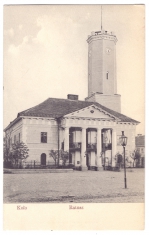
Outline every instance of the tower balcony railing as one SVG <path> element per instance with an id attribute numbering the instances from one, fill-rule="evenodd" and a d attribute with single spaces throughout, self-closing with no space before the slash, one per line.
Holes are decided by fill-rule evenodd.
<path id="1" fill-rule="evenodd" d="M 71 142 L 73 143 L 69 143 L 69 149 L 72 150 L 81 150 L 81 142 Z"/>
<path id="2" fill-rule="evenodd" d="M 97 149 L 97 143 L 87 143 L 87 151 L 96 151 Z"/>

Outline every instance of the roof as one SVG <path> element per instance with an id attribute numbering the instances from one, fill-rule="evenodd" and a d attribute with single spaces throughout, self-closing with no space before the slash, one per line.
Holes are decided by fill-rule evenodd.
<path id="1" fill-rule="evenodd" d="M 77 100 L 62 99 L 56 98 L 48 98 L 48 99 L 38 105 L 26 110 L 19 113 L 18 112 L 18 117 L 21 116 L 26 116 L 47 117 L 58 118 L 78 110 L 82 109 L 91 105 L 95 105 L 100 108 L 114 116 L 119 119 L 120 119 L 121 122 L 130 122 L 139 123 L 139 122 L 124 115 L 110 109 L 96 102 L 83 101 Z"/>
<path id="2" fill-rule="evenodd" d="M 30 116 L 41 117 L 58 118 L 62 117 L 67 114 L 71 113 L 89 106 L 91 105 L 95 105 L 100 108 L 119 119 L 119 122 L 130 122 L 138 124 L 139 122 L 131 118 L 112 110 L 96 102 L 85 101 L 75 100 L 66 99 L 52 98 L 48 98 L 48 99 L 38 105 L 31 108 L 18 113 L 17 119 L 18 118 L 22 116 Z M 15 122 L 11 122 L 7 128 L 11 126 L 11 125 Z"/>
<path id="3" fill-rule="evenodd" d="M 145 146 L 145 136 L 143 135 L 138 135 L 140 136 L 136 136 L 135 139 L 135 143 L 137 147 L 141 146 Z"/>

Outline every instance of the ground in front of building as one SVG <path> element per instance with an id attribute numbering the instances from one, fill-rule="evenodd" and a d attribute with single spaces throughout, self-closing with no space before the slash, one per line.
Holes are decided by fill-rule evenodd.
<path id="1" fill-rule="evenodd" d="M 4 203 L 70 203 L 84 203 L 88 202 L 99 203 L 144 203 L 144 179 L 145 175 L 144 173 L 145 169 L 130 168 L 132 169 L 127 169 L 127 189 L 124 189 L 124 173 L 122 169 L 121 172 L 103 171 L 88 171 L 84 172 L 76 171 L 66 173 L 28 174 L 4 174 Z"/>

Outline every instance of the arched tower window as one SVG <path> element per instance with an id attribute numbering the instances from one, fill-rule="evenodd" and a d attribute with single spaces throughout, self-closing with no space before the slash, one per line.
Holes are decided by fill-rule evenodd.
<path id="1" fill-rule="evenodd" d="M 109 77 L 109 72 L 107 71 L 106 76 L 107 80 Z"/>

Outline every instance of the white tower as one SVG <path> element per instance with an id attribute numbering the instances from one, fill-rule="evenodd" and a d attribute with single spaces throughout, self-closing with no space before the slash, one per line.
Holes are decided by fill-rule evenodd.
<path id="1" fill-rule="evenodd" d="M 90 101 L 94 101 L 99 103 L 105 106 L 118 112 L 121 112 L 121 106 L 120 95 L 117 94 L 117 88 L 116 65 L 116 45 L 117 39 L 113 32 L 110 32 L 104 30 L 93 32 L 89 35 L 87 40 L 88 44 L 88 97 L 84 100 Z"/>

